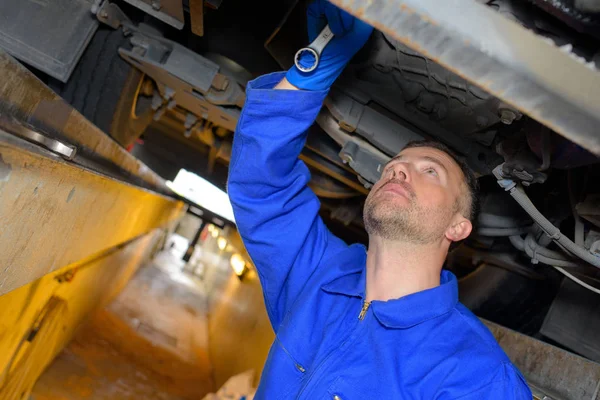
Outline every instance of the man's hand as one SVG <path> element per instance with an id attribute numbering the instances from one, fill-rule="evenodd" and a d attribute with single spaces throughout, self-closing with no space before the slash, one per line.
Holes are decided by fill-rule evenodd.
<path id="1" fill-rule="evenodd" d="M 286 75 L 287 82 L 297 88 L 308 90 L 327 90 L 341 73 L 349 61 L 367 41 L 373 29 L 371 26 L 354 17 L 325 0 L 315 0 L 309 5 L 307 13 L 308 35 L 310 43 L 317 37 L 327 23 L 335 36 L 321 54 L 319 63 L 316 69 L 308 73 L 302 72 L 293 66 Z M 300 60 L 300 64 L 304 60 L 306 64 L 312 64 L 311 56 L 305 53 Z"/>

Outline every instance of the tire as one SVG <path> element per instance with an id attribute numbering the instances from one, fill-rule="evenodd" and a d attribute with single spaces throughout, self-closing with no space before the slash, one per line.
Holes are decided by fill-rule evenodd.
<path id="1" fill-rule="evenodd" d="M 152 111 L 150 105 L 150 98 L 138 96 L 141 86 L 144 81 L 144 74 L 123 60 L 117 52 L 120 47 L 130 48 L 129 40 L 119 30 L 115 30 L 105 27 L 100 27 L 94 36 L 67 83 L 58 88 L 57 93 L 99 128 L 125 147 L 131 145 L 144 131 L 152 120 Z"/>

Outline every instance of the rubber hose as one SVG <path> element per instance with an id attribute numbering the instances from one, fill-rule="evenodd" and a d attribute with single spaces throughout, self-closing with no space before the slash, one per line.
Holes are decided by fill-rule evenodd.
<path id="1" fill-rule="evenodd" d="M 572 261 L 564 259 L 561 254 L 544 248 L 538 245 L 537 249 L 533 249 L 527 244 L 527 240 L 522 239 L 520 236 L 510 236 L 509 239 L 515 248 L 526 253 L 530 258 L 538 261 L 544 264 L 565 267 L 576 267 L 580 265 Z M 548 256 L 548 252 L 551 255 L 559 254 L 560 258 L 555 258 L 551 256 Z"/>
<path id="2" fill-rule="evenodd" d="M 567 237 L 560 232 L 561 231 L 549 221 L 540 213 L 520 186 L 515 186 L 508 191 L 511 195 L 546 233 L 549 236 L 560 245 L 565 248 L 571 253 L 594 266 L 600 268 L 600 258 L 594 255 L 585 249 L 575 244 Z"/>
<path id="3" fill-rule="evenodd" d="M 514 247 L 521 251 L 525 251 L 525 249 L 524 240 L 519 236 L 511 236 L 510 235 L 509 240 Z"/>
<path id="4" fill-rule="evenodd" d="M 569 261 L 562 253 L 551 250 L 546 248 L 538 243 L 532 235 L 528 235 L 525 239 L 525 246 L 530 248 L 534 252 L 550 259 L 556 260 Z"/>

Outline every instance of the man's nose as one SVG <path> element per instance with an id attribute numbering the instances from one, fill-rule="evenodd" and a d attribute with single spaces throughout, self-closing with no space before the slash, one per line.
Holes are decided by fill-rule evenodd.
<path id="1" fill-rule="evenodd" d="M 393 178 L 403 181 L 407 181 L 409 180 L 409 176 L 406 170 L 406 168 L 401 165 L 398 165 L 394 168 L 393 173 Z"/>

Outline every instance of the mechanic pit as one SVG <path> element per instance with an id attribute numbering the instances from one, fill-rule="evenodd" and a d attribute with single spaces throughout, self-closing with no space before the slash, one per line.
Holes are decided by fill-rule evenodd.
<path id="1" fill-rule="evenodd" d="M 0 276 L 0 399 L 146 398 L 150 399 L 243 398 L 253 394 L 275 335 L 268 319 L 256 266 L 240 238 L 226 193 L 233 142 L 250 81 L 262 75 L 292 68 L 297 50 L 308 45 L 306 13 L 307 1 L 290 0 L 256 3 L 238 0 L 0 0 L 0 245 L 2 249 Z M 319 215 L 331 232 L 347 243 L 369 244 L 363 218 L 364 201 L 387 163 L 411 141 L 438 140 L 460 156 L 475 173 L 479 185 L 478 212 L 471 235 L 451 249 L 443 267 L 458 277 L 459 300 L 483 321 L 524 376 L 536 399 L 600 399 L 600 315 L 600 158 L 600 0 L 373 0 L 330 0 L 335 5 L 375 27 L 366 45 L 357 53 L 330 90 L 299 156 L 311 172 L 308 185 L 321 201 Z"/>

